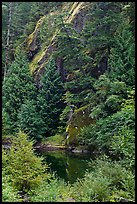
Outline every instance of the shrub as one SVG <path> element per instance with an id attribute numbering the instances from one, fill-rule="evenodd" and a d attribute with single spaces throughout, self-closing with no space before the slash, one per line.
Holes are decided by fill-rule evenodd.
<path id="1" fill-rule="evenodd" d="M 10 181 L 10 177 L 4 173 L 4 170 L 2 173 L 2 202 L 21 202 L 21 199 L 17 193 L 17 190 L 13 188 L 13 187 Z"/>
<path id="2" fill-rule="evenodd" d="M 84 145 L 95 146 L 96 148 L 112 150 L 111 146 L 114 138 L 114 141 L 116 141 L 114 137 L 114 135 L 117 135 L 119 131 L 123 131 L 121 130 L 125 127 L 123 126 L 128 126 L 129 130 L 132 132 L 134 131 L 135 121 L 135 115 L 134 113 L 135 111 L 132 105 L 130 106 L 131 107 L 127 106 L 121 109 L 123 110 L 117 112 L 112 115 L 102 119 L 97 120 L 96 123 L 97 124 L 92 124 L 88 126 L 81 129 L 81 131 L 78 136 L 78 140 L 80 144 Z"/>
<path id="3" fill-rule="evenodd" d="M 71 195 L 74 199 L 80 202 L 108 202 L 112 200 L 112 197 L 115 201 L 119 201 L 120 199 L 133 200 L 135 199 L 135 190 L 134 175 L 128 170 L 127 170 L 115 161 L 114 163 L 110 160 L 104 157 L 105 158 L 99 158 L 90 164 L 93 168 L 92 172 L 86 172 L 85 176 L 82 180 L 78 180 L 75 184 L 74 182 L 71 192 L 73 192 Z"/>
<path id="4" fill-rule="evenodd" d="M 123 159 L 122 160 L 121 162 L 128 168 L 131 168 L 133 171 L 135 167 L 135 137 L 134 130 L 128 128 L 130 127 L 126 126 L 122 128 L 117 134 L 113 136 L 112 144 L 111 148 L 112 146 L 112 151 L 117 154 L 121 154 Z"/>
<path id="5" fill-rule="evenodd" d="M 13 139 L 11 148 L 6 154 L 7 154 L 7 158 L 5 158 L 5 152 L 4 154 L 3 152 L 4 158 L 4 168 L 6 172 L 10 176 L 13 186 L 17 188 L 17 190 L 25 192 L 32 190 L 38 185 L 40 185 L 44 179 L 48 179 L 50 177 L 49 176 L 46 172 L 47 167 L 46 165 L 42 165 L 42 158 L 38 157 L 34 154 L 33 146 L 33 141 L 29 141 L 26 134 L 25 134 L 21 132 Z"/>
<path id="6" fill-rule="evenodd" d="M 31 201 L 34 202 L 57 202 L 66 201 L 70 194 L 70 186 L 68 185 L 62 180 L 60 179 L 59 181 L 58 179 L 54 177 L 50 182 L 51 183 L 43 182 L 42 186 L 41 184 L 34 192 L 33 195 L 31 193 Z"/>
<path id="7" fill-rule="evenodd" d="M 105 104 L 105 109 L 106 107 L 107 111 L 116 112 L 116 111 L 121 109 L 119 108 L 122 106 L 120 106 L 123 101 L 123 100 L 120 96 L 116 95 L 111 95 L 106 99 Z"/>

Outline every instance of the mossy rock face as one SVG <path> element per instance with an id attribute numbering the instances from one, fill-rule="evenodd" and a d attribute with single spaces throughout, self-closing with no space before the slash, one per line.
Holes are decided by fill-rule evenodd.
<path id="1" fill-rule="evenodd" d="M 35 28 L 34 32 L 29 35 L 27 41 L 27 49 L 30 51 L 34 51 L 38 48 L 38 44 L 37 39 L 39 32 L 41 26 L 46 16 L 44 16 L 40 18 L 37 23 L 35 27 Z"/>
<path id="2" fill-rule="evenodd" d="M 95 123 L 95 120 L 90 117 L 89 116 L 90 112 L 90 108 L 88 104 L 87 106 L 84 106 L 76 110 L 75 110 L 73 114 L 70 122 L 68 126 L 66 131 L 68 132 L 67 143 L 68 144 L 73 144 L 77 145 L 78 144 L 77 140 L 77 136 L 81 129 L 82 128 L 85 126 L 87 126 L 91 124 Z"/>
<path id="3" fill-rule="evenodd" d="M 26 48 L 30 62 L 30 70 L 33 76 L 36 83 L 39 83 L 40 79 L 44 72 L 47 63 L 48 63 L 49 59 L 55 52 L 58 49 L 57 44 L 57 37 L 60 32 L 60 28 L 57 27 L 55 21 L 54 23 L 54 19 L 58 18 L 59 14 L 64 12 L 68 13 L 63 18 L 65 23 L 72 23 L 74 28 L 78 33 L 81 32 L 85 24 L 87 16 L 87 11 L 89 3 L 90 2 L 76 2 L 68 4 L 67 5 L 64 1 L 64 6 L 60 9 L 62 10 L 52 12 L 48 15 L 41 17 L 37 23 L 35 28 L 33 32 L 28 36 L 27 41 L 27 46 Z M 39 41 L 41 28 L 42 29 L 43 29 L 44 23 L 49 21 L 50 28 L 52 31 L 50 37 L 49 35 L 41 45 Z"/>

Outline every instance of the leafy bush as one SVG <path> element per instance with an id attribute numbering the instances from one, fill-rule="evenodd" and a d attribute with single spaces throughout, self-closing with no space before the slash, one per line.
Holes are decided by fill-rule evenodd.
<path id="1" fill-rule="evenodd" d="M 70 191 L 69 193 L 70 189 L 70 186 L 66 184 L 63 180 L 59 180 L 56 178 L 53 179 L 49 182 L 51 183 L 48 183 L 46 182 L 41 185 L 34 191 L 33 196 L 31 193 L 31 201 L 34 202 L 59 202 L 67 200 L 68 196 L 69 198 Z"/>
<path id="2" fill-rule="evenodd" d="M 13 187 L 10 181 L 10 177 L 8 175 L 4 175 L 6 174 L 2 172 L 2 202 L 21 202 L 21 199 L 17 193 L 17 190 L 13 188 Z"/>
<path id="3" fill-rule="evenodd" d="M 105 118 L 105 117 L 117 112 L 118 111 L 121 109 L 121 106 L 123 102 L 127 99 L 127 87 L 125 82 L 117 81 L 119 80 L 114 80 L 110 79 L 109 74 L 107 73 L 100 75 L 99 79 L 94 83 L 94 87 L 96 91 L 93 95 L 91 92 L 89 102 L 91 105 L 91 112 L 90 116 L 93 118 L 98 119 Z M 88 97 L 89 99 L 89 96 Z"/>
<path id="4" fill-rule="evenodd" d="M 106 99 L 105 104 L 105 108 L 107 109 L 107 113 L 108 111 L 115 112 L 118 110 L 120 110 L 121 106 L 120 105 L 122 104 L 123 100 L 120 96 L 116 95 L 111 95 Z"/>
<path id="5" fill-rule="evenodd" d="M 131 168 L 133 171 L 135 167 L 135 134 L 133 130 L 129 129 L 129 127 L 128 126 L 124 126 L 126 127 L 122 127 L 124 128 L 120 130 L 117 134 L 113 136 L 112 145 L 112 151 L 117 154 L 121 154 L 123 159 L 122 160 L 121 162 L 128 168 Z"/>
<path id="6" fill-rule="evenodd" d="M 87 172 L 84 177 L 83 180 L 79 180 L 75 183 L 73 185 L 71 192 L 73 192 L 71 196 L 72 197 L 77 201 L 80 202 L 105 202 L 112 201 L 112 196 L 115 202 L 121 200 L 119 199 L 134 200 L 135 189 L 134 176 L 131 172 L 122 167 L 121 165 L 116 162 L 112 162 L 112 161 L 105 158 L 98 158 L 98 159 L 91 163 L 92 167 L 94 168 L 91 172 Z"/>
<path id="7" fill-rule="evenodd" d="M 93 145 L 97 147 L 97 148 L 106 149 L 110 149 L 110 147 L 112 143 L 114 135 L 117 135 L 118 131 L 122 130 L 124 126 L 128 126 L 128 127 L 132 132 L 134 131 L 135 123 L 135 116 L 134 112 L 135 112 L 133 105 L 128 106 L 127 104 L 122 110 L 117 112 L 112 115 L 102 119 L 98 119 L 100 120 L 96 121 L 96 124 L 92 124 L 82 129 L 78 136 L 78 140 L 80 144 L 85 145 L 93 146 Z"/>
<path id="8" fill-rule="evenodd" d="M 13 139 L 11 149 L 6 152 L 3 152 L 3 162 L 4 166 L 3 167 L 6 172 L 6 174 L 10 176 L 12 183 L 13 186 L 17 188 L 17 190 L 25 192 L 32 190 L 38 185 L 40 185 L 44 179 L 48 179 L 50 177 L 49 176 L 46 172 L 47 167 L 46 165 L 42 165 L 42 158 L 37 157 L 34 153 L 33 146 L 32 148 L 33 142 L 34 141 L 29 141 L 26 134 L 25 134 L 21 132 Z"/>

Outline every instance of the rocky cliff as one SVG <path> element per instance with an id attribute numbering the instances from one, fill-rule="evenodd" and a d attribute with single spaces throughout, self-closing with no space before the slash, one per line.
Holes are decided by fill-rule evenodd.
<path id="1" fill-rule="evenodd" d="M 51 56 L 54 52 L 54 51 L 58 49 L 57 44 L 57 36 L 60 31 L 60 30 L 56 25 L 54 22 L 57 17 L 58 19 L 59 12 L 64 13 L 63 17 L 63 21 L 64 25 L 66 23 L 73 24 L 73 27 L 77 33 L 81 32 L 87 19 L 88 9 L 90 2 L 75 2 L 72 4 L 65 4 L 65 1 L 61 11 L 55 12 L 48 14 L 48 16 L 44 16 L 40 18 L 36 25 L 34 32 L 28 36 L 27 41 L 26 39 L 28 58 L 29 56 L 30 62 L 30 70 L 33 75 L 36 82 L 38 83 L 41 76 L 45 68 L 45 66 Z M 49 38 L 47 38 L 47 41 L 46 46 L 41 45 L 39 42 L 39 34 L 45 21 L 49 21 L 50 25 L 46 28 L 48 33 L 48 31 L 50 28 L 53 32 Z M 56 62 L 58 69 L 61 70 L 62 68 L 62 59 L 59 57 L 57 57 Z"/>

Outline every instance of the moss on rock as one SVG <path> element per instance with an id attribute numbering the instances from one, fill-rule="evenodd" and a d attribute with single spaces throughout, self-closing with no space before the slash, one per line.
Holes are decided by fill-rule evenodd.
<path id="1" fill-rule="evenodd" d="M 67 144 L 75 144 L 76 146 L 77 142 L 77 136 L 81 129 L 82 128 L 85 126 L 87 126 L 91 124 L 95 123 L 95 120 L 90 117 L 89 118 L 90 111 L 90 107 L 91 106 L 88 105 L 84 106 L 76 110 L 75 110 L 73 114 L 70 122 L 68 126 L 67 127 L 66 131 L 68 134 L 67 140 Z"/>
<path id="2" fill-rule="evenodd" d="M 44 16 L 40 18 L 36 25 L 34 32 L 29 35 L 27 41 L 27 49 L 30 51 L 34 51 L 38 48 L 37 41 L 38 34 L 41 26 L 46 16 Z"/>
<path id="3" fill-rule="evenodd" d="M 60 11 L 56 12 L 52 12 L 50 16 L 44 16 L 40 18 L 36 25 L 34 32 L 30 34 L 27 40 L 27 51 L 29 55 L 30 60 L 31 60 L 30 64 L 30 68 L 31 72 L 34 76 L 35 81 L 38 83 L 45 69 L 45 66 L 52 54 L 56 51 L 57 47 L 56 45 L 57 43 L 57 36 L 60 31 L 60 29 L 55 25 L 57 24 L 53 22 L 53 27 L 51 22 L 51 24 L 51 25 L 53 33 L 48 37 L 46 39 L 40 46 L 39 43 L 39 35 L 41 28 L 42 30 L 43 23 L 47 21 L 52 22 L 55 18 L 56 19 L 59 14 L 59 12 L 63 13 L 68 11 L 68 15 L 64 15 L 63 19 L 65 23 L 73 23 L 74 27 L 74 28 L 78 33 L 82 30 L 84 23 L 83 21 L 82 23 L 81 17 L 86 16 L 87 11 L 89 2 L 75 2 L 71 4 L 64 4 Z"/>

